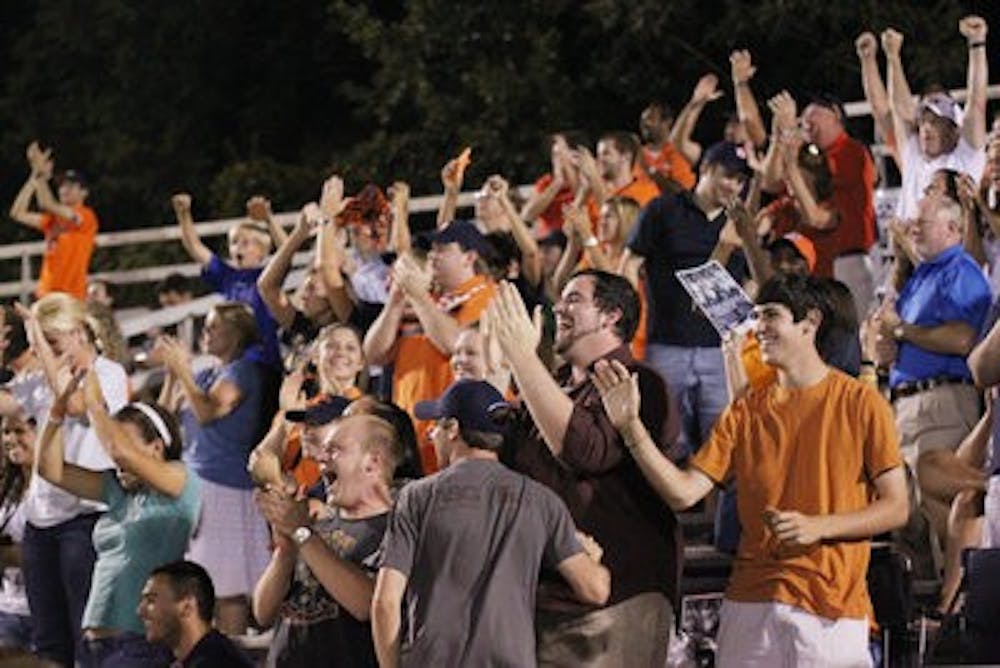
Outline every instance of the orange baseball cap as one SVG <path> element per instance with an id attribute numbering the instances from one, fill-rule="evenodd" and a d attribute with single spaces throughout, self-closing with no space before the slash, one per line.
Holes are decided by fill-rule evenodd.
<path id="1" fill-rule="evenodd" d="M 792 246 L 801 257 L 805 259 L 810 272 L 814 272 L 817 259 L 816 252 L 813 242 L 805 236 L 795 232 L 790 232 L 777 240 L 771 244 L 773 245 L 784 242 Z"/>

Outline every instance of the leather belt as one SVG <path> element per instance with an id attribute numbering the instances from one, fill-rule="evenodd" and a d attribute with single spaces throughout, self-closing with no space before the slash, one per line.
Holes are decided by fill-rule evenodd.
<path id="1" fill-rule="evenodd" d="M 911 382 L 902 383 L 898 385 L 890 390 L 890 396 L 892 401 L 917 394 L 941 386 L 958 384 L 959 385 L 975 385 L 971 379 L 961 377 L 943 376 L 934 377 Z"/>

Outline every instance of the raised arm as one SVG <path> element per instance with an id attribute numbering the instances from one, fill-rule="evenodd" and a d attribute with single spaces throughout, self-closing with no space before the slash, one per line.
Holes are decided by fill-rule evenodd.
<path id="1" fill-rule="evenodd" d="M 803 222 L 810 227 L 820 230 L 828 230 L 836 227 L 838 220 L 836 212 L 817 202 L 812 190 L 806 182 L 799 166 L 799 155 L 800 142 L 779 139 L 786 180 L 792 195 L 798 204 L 802 213 Z"/>
<path id="2" fill-rule="evenodd" d="M 419 321 L 425 334 L 432 344 L 446 356 L 450 356 L 454 349 L 454 345 L 461 328 L 455 319 L 440 309 L 430 292 L 431 280 L 430 274 L 409 256 L 403 256 L 397 260 L 393 270 L 394 279 L 402 290 Z"/>
<path id="3" fill-rule="evenodd" d="M 219 379 L 206 391 L 198 386 L 192 372 L 187 352 L 180 343 L 175 340 L 164 337 L 162 346 L 164 361 L 170 373 L 174 375 L 195 417 L 201 425 L 224 417 L 234 410 L 243 399 L 243 391 L 231 380 Z"/>
<path id="4" fill-rule="evenodd" d="M 193 260 L 200 265 L 207 265 L 211 260 L 213 252 L 202 243 L 195 227 L 191 212 L 191 196 L 186 193 L 178 193 L 172 197 L 171 201 L 177 221 L 181 229 L 181 237 L 182 245 Z"/>
<path id="5" fill-rule="evenodd" d="M 65 461 L 62 425 L 67 415 L 66 411 L 69 398 L 78 388 L 84 374 L 76 373 L 63 391 L 59 393 L 50 408 L 49 415 L 39 438 L 38 449 L 38 473 L 49 482 L 80 498 L 97 501 L 102 499 L 102 481 L 100 472 L 85 469 Z"/>
<path id="6" fill-rule="evenodd" d="M 363 351 L 368 364 L 385 365 L 393 362 L 398 346 L 400 326 L 403 318 L 405 306 L 405 296 L 397 283 L 393 282 L 390 288 L 388 300 L 375 320 L 366 332 L 363 344 Z"/>
<path id="7" fill-rule="evenodd" d="M 322 224 L 318 224 L 317 247 L 315 266 L 326 290 L 328 301 L 338 320 L 345 322 L 349 319 L 354 307 L 344 280 L 344 268 L 347 261 L 344 236 L 347 231 L 334 223 L 348 203 L 343 196 L 343 180 L 333 174 L 324 184 L 319 208 L 323 217 Z"/>
<path id="8" fill-rule="evenodd" d="M 761 185 L 763 189 L 773 193 L 780 190 L 783 184 L 784 172 L 784 163 L 782 159 L 779 145 L 782 138 L 792 136 L 798 133 L 797 116 L 797 108 L 794 98 L 786 91 L 782 91 L 767 101 L 772 113 L 772 132 L 770 144 L 762 166 Z"/>
<path id="9" fill-rule="evenodd" d="M 409 223 L 409 204 L 411 191 L 408 183 L 401 181 L 396 181 L 390 186 L 388 194 L 391 200 L 392 222 L 388 248 L 399 256 L 410 252 L 412 247 L 411 229 Z"/>
<path id="10" fill-rule="evenodd" d="M 52 175 L 53 165 L 51 154 L 51 149 L 42 150 L 36 141 L 27 148 L 27 157 L 35 178 L 35 197 L 38 205 L 43 211 L 77 223 L 81 223 L 75 210 L 71 207 L 62 204 L 54 196 L 48 182 Z"/>
<path id="11" fill-rule="evenodd" d="M 985 145 L 987 137 L 986 124 L 986 113 L 988 74 L 988 66 L 986 52 L 987 25 L 985 20 L 978 16 L 970 15 L 962 19 L 959 24 L 959 30 L 966 39 L 969 53 L 967 80 L 967 89 L 968 95 L 964 109 L 964 116 L 961 130 L 965 139 L 973 148 L 980 149 Z"/>
<path id="12" fill-rule="evenodd" d="M 892 118 L 887 91 L 879 70 L 877 58 L 878 43 L 874 34 L 870 32 L 864 32 L 854 41 L 861 68 L 862 85 L 866 100 L 870 105 L 876 131 L 886 145 L 895 162 L 897 151 Z"/>
<path id="13" fill-rule="evenodd" d="M 246 207 L 247 217 L 251 220 L 259 223 L 263 223 L 267 228 L 272 238 L 275 248 L 282 246 L 287 239 L 288 235 L 282 227 L 275 221 L 270 200 L 263 196 L 259 195 L 255 195 L 246 202 Z"/>
<path id="14" fill-rule="evenodd" d="M 907 81 L 901 58 L 901 50 L 904 39 L 902 33 L 890 28 L 881 33 L 882 47 L 886 57 L 887 65 L 888 100 L 892 122 L 892 131 L 896 146 L 896 162 L 901 171 L 905 169 L 902 146 L 912 132 L 916 119 L 916 108 L 911 90 Z"/>
<path id="15" fill-rule="evenodd" d="M 541 269 L 541 256 L 537 242 L 535 238 L 514 206 L 510 198 L 508 182 L 498 175 L 494 175 L 490 180 L 491 184 L 496 186 L 490 190 L 490 195 L 497 198 L 510 224 L 512 235 L 521 253 L 521 271 L 528 283 L 533 286 L 539 286 L 542 280 Z"/>
<path id="16" fill-rule="evenodd" d="M 522 392 L 521 396 L 551 453 L 557 457 L 563 452 L 564 441 L 573 411 L 573 402 L 561 389 L 536 352 L 539 340 L 539 335 L 515 287 L 507 282 L 502 282 L 495 297 L 488 308 L 490 312 L 489 319 L 504 356 L 510 364 L 513 376 Z"/>
<path id="17" fill-rule="evenodd" d="M 437 228 L 440 229 L 446 226 L 455 219 L 458 198 L 464 179 L 465 170 L 471 162 L 471 148 L 467 147 L 455 158 L 448 161 L 442 169 L 441 178 L 444 189 L 443 200 L 438 212 L 437 223 Z"/>
<path id="18" fill-rule="evenodd" d="M 318 222 L 320 212 L 317 205 L 310 203 L 304 207 L 296 224 L 291 233 L 266 265 L 257 280 L 257 288 L 262 300 L 281 328 L 289 328 L 294 320 L 296 311 L 281 288 L 288 274 L 295 254 L 315 230 L 315 226 Z M 310 208 L 313 215 L 306 210 Z"/>
<path id="19" fill-rule="evenodd" d="M 713 480 L 697 469 L 679 469 L 658 449 L 651 436 L 639 418 L 640 398 L 638 378 L 618 361 L 600 360 L 595 366 L 592 378 L 595 385 L 600 392 L 605 409 L 612 423 L 622 434 L 626 447 L 652 488 L 673 510 L 678 511 L 688 508 L 707 495 L 714 486 Z"/>
<path id="20" fill-rule="evenodd" d="M 84 398 L 91 424 L 94 428 L 100 442 L 109 456 L 118 466 L 140 478 L 152 488 L 172 498 L 178 498 L 182 493 L 187 480 L 187 470 L 183 464 L 155 456 L 109 415 L 104 396 L 96 372 L 90 371 L 84 380 Z M 162 447 L 166 448 L 170 445 L 164 441 Z"/>
<path id="21" fill-rule="evenodd" d="M 35 183 L 38 177 L 32 172 L 19 190 L 9 210 L 9 214 L 12 219 L 19 223 L 40 231 L 43 218 L 41 214 L 30 210 L 30 206 L 31 200 L 35 193 Z"/>
<path id="22" fill-rule="evenodd" d="M 533 191 L 521 212 L 521 218 L 528 223 L 533 223 L 552 203 L 558 194 L 568 183 L 566 172 L 573 168 L 569 163 L 569 149 L 564 139 L 557 138 L 553 142 L 551 153 L 551 179 L 542 191 Z"/>
<path id="23" fill-rule="evenodd" d="M 701 145 L 692 139 L 692 135 L 702 112 L 709 102 L 719 99 L 724 93 L 718 89 L 718 77 L 714 74 L 709 73 L 702 76 L 694 87 L 690 100 L 679 112 L 671 129 L 669 140 L 691 164 L 696 164 L 701 157 L 702 149 Z"/>
<path id="24" fill-rule="evenodd" d="M 767 139 L 767 132 L 757 103 L 750 85 L 750 81 L 756 73 L 756 67 L 752 63 L 751 54 L 746 50 L 737 50 L 730 53 L 731 74 L 736 104 L 737 116 L 748 137 L 755 147 L 760 147 L 764 145 Z"/>

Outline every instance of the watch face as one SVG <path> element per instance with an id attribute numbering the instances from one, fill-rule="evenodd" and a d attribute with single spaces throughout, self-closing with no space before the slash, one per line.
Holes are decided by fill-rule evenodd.
<path id="1" fill-rule="evenodd" d="M 301 545 L 308 540 L 311 536 L 312 532 L 310 528 L 306 527 L 298 527 L 293 533 L 292 538 L 296 544 Z"/>

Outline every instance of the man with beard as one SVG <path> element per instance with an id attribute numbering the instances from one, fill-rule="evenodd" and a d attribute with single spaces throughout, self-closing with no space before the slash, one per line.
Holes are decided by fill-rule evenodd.
<path id="1" fill-rule="evenodd" d="M 368 414 L 344 418 L 329 427 L 310 423 L 324 411 L 320 406 L 305 411 L 306 428 L 318 434 L 305 433 L 303 441 L 309 455 L 318 461 L 327 488 L 329 513 L 313 522 L 301 490 L 293 496 L 286 490 L 269 488 L 256 494 L 260 513 L 271 523 L 275 546 L 271 561 L 254 591 L 254 615 L 264 627 L 278 618 L 274 641 L 270 649 L 268 665 L 295 666 L 328 665 L 334 656 L 339 666 L 376 666 L 369 619 L 374 586 L 374 558 L 385 532 L 392 501 L 389 487 L 397 463 L 401 460 L 401 447 L 395 429 L 386 421 Z M 325 439 L 317 448 L 316 437 Z"/>
<path id="2" fill-rule="evenodd" d="M 480 272 L 486 268 L 481 259 L 492 252 L 488 242 L 472 222 L 459 219 L 440 229 L 432 237 L 432 248 L 428 256 L 429 270 L 421 266 L 409 255 L 402 256 L 393 267 L 389 300 L 364 337 L 364 355 L 370 365 L 394 364 L 393 395 L 395 403 L 412 415 L 416 401 L 440 396 L 453 380 L 449 360 L 461 329 L 477 321 L 497 288 L 489 276 Z M 415 420 L 415 428 L 422 439 L 421 455 L 424 472 L 431 473 L 438 469 L 433 446 L 423 436 L 432 423 Z"/>
<path id="3" fill-rule="evenodd" d="M 564 581 L 543 574 L 536 624 L 539 666 L 663 666 L 673 620 L 671 604 L 678 593 L 680 546 L 677 520 L 644 480 L 607 416 L 590 374 L 596 360 L 619 360 L 638 375 L 643 397 L 642 420 L 665 451 L 675 442 L 678 429 L 676 409 L 659 374 L 631 358 L 628 344 L 636 329 L 639 311 L 638 296 L 626 278 L 597 270 L 586 270 L 577 273 L 567 284 L 554 308 L 557 322 L 555 350 L 567 364 L 553 377 L 536 353 L 539 337 L 514 286 L 503 284 L 487 313 L 520 390 L 523 408 L 514 415 L 509 442 L 513 445 L 503 458 L 513 468 L 547 485 L 563 499 L 579 529 L 590 535 L 605 549 L 603 562 L 611 572 L 612 592 L 607 605 L 596 609 L 576 602 Z"/>

